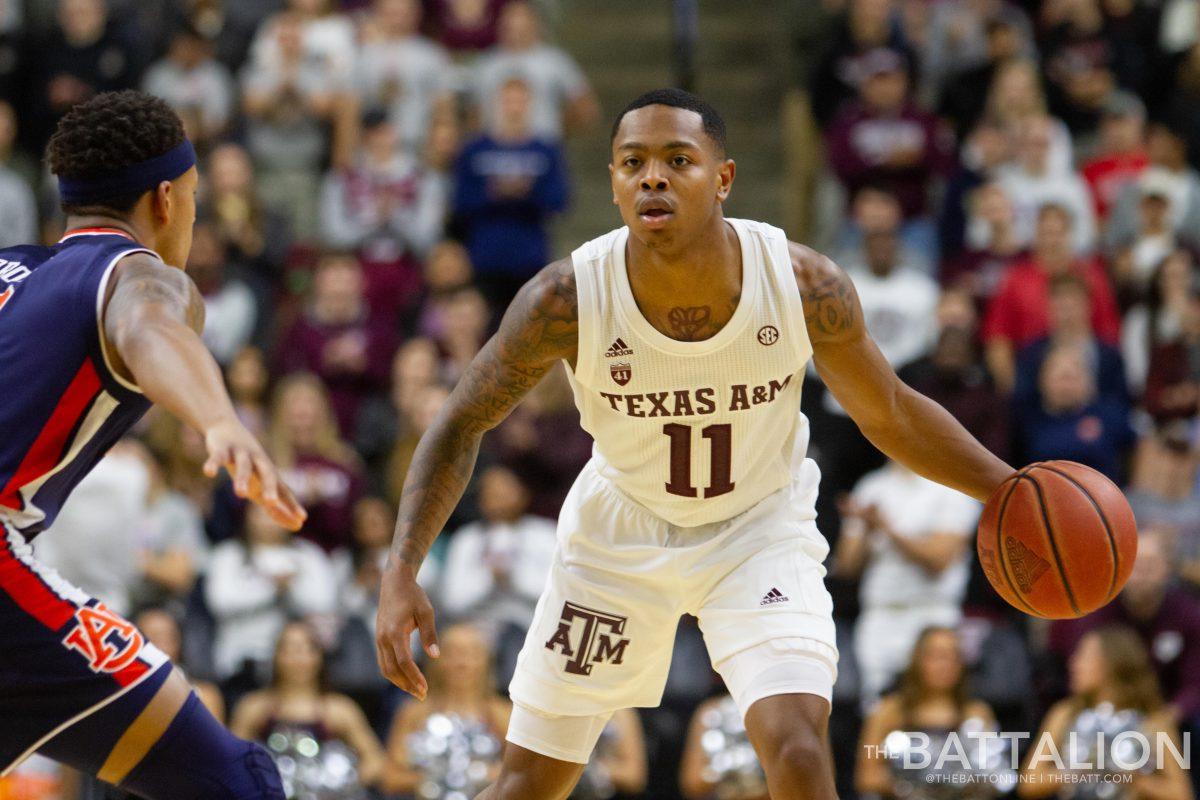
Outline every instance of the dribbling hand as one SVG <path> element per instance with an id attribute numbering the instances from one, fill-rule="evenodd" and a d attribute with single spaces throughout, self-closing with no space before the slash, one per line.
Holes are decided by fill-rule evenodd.
<path id="1" fill-rule="evenodd" d="M 419 700 L 424 700 L 428 690 L 428 683 L 415 662 L 410 644 L 412 631 L 419 630 L 424 651 L 432 658 L 440 657 L 433 608 L 425 592 L 416 582 L 415 571 L 411 566 L 402 562 L 389 562 L 382 575 L 376 626 L 377 659 L 382 674 L 390 681 Z"/>
<path id="2" fill-rule="evenodd" d="M 300 530 L 308 514 L 280 478 L 277 469 L 254 436 L 237 421 L 216 424 L 204 432 L 208 457 L 202 470 L 209 477 L 215 477 L 224 466 L 233 480 L 235 495 L 262 506 L 276 523 L 292 531 Z"/>

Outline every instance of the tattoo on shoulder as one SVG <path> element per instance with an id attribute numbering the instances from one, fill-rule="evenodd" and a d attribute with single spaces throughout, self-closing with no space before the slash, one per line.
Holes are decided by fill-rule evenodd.
<path id="1" fill-rule="evenodd" d="M 810 337 L 815 340 L 840 338 L 853 330 L 860 322 L 861 315 L 858 298 L 852 282 L 843 270 L 827 258 L 809 249 L 794 245 L 792 249 L 794 268 L 804 307 L 805 321 Z"/>

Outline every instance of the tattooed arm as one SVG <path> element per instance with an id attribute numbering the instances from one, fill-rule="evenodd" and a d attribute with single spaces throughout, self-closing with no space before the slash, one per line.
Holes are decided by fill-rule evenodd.
<path id="1" fill-rule="evenodd" d="M 419 628 L 424 649 L 433 657 L 438 656 L 432 606 L 414 579 L 423 559 L 461 497 L 470 478 L 483 434 L 498 425 L 559 359 L 575 360 L 577 344 L 577 312 L 575 278 L 570 258 L 550 264 L 521 289 L 504 316 L 499 330 L 476 356 L 417 447 L 405 481 L 391 554 L 383 578 L 377 622 L 377 655 L 383 675 L 422 700 L 428 685 L 414 662 L 409 644 L 411 632 Z"/>
<path id="2" fill-rule="evenodd" d="M 806 326 L 813 348 L 814 363 L 822 380 L 866 436 L 882 452 L 921 475 L 983 501 L 1014 470 L 983 447 L 941 406 L 902 383 L 867 333 L 859 300 L 849 277 L 829 259 L 802 245 L 790 244 L 793 267 L 804 305 Z"/>

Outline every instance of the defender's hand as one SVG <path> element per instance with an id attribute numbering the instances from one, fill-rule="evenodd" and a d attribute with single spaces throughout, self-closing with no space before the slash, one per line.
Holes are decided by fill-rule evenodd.
<path id="1" fill-rule="evenodd" d="M 414 569 L 408 564 L 389 562 L 382 575 L 376 626 L 377 660 L 382 673 L 387 679 L 419 700 L 424 700 L 428 689 L 428 683 L 415 662 L 410 644 L 412 631 L 418 628 L 424 649 L 431 658 L 438 658 L 440 654 L 437 641 L 433 608 L 425 592 L 416 582 Z"/>
<path id="2" fill-rule="evenodd" d="M 237 421 L 216 424 L 205 432 L 205 441 L 208 454 L 203 470 L 208 477 L 215 477 L 222 466 L 226 468 L 233 480 L 235 495 L 261 505 L 276 523 L 292 531 L 299 531 L 307 517 L 306 512 L 280 478 L 277 470 L 255 437 Z"/>

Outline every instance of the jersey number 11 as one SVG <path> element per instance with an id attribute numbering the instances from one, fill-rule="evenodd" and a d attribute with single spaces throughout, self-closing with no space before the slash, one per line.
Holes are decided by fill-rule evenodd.
<path id="1" fill-rule="evenodd" d="M 697 488 L 691 483 L 692 426 L 676 423 L 663 425 L 663 433 L 670 438 L 670 479 L 665 485 L 666 491 L 671 494 L 686 497 L 697 497 Z M 709 484 L 703 491 L 703 497 L 710 498 L 732 492 L 736 485 L 731 480 L 732 442 L 732 424 L 712 424 L 701 429 L 702 438 L 710 440 L 712 453 Z"/>

